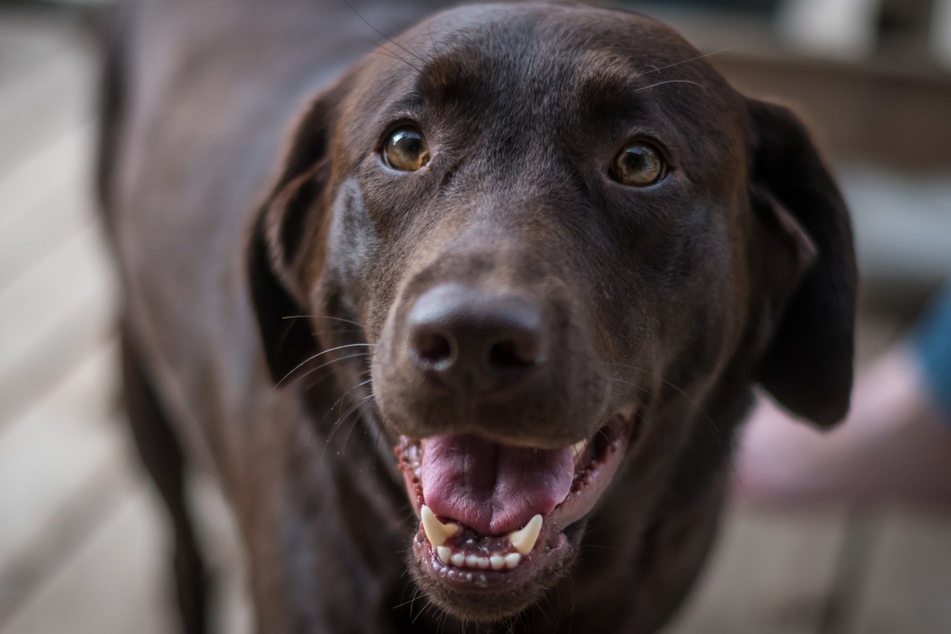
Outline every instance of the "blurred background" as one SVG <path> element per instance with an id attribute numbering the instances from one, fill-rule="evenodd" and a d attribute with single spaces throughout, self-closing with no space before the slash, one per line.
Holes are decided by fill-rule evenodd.
<path id="1" fill-rule="evenodd" d="M 165 565 L 168 535 L 154 495 L 135 463 L 118 404 L 113 316 L 117 303 L 115 278 L 98 228 L 91 188 L 100 44 L 111 6 L 108 1 L 45 2 L 0 0 L 0 634 L 175 632 Z M 899 338 L 951 270 L 951 0 L 669 0 L 662 3 L 624 3 L 674 25 L 743 91 L 796 105 L 834 165 L 853 213 L 862 276 L 858 363 L 864 364 Z M 951 627 L 951 514 L 896 505 L 862 510 L 846 506 L 807 510 L 766 510 L 732 503 L 712 560 L 686 608 L 669 633 L 947 633 Z M 221 588 L 216 629 L 226 633 L 251 631 L 242 591 L 241 559 L 225 509 L 206 482 L 195 481 L 195 503 L 205 518 L 204 538 L 226 583 Z"/>

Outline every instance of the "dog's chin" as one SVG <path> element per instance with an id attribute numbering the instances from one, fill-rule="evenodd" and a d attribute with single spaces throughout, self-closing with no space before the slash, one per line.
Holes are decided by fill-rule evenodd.
<path id="1" fill-rule="evenodd" d="M 468 621 L 491 622 L 514 616 L 541 600 L 545 592 L 566 576 L 576 558 L 587 519 L 612 481 L 634 436 L 635 416 L 617 414 L 588 439 L 561 450 L 521 449 L 530 452 L 570 455 L 569 462 L 550 461 L 559 466 L 570 465 L 574 470 L 561 479 L 570 487 L 561 502 L 544 504 L 536 508 L 519 506 L 518 519 L 509 518 L 501 524 L 477 520 L 472 522 L 478 529 L 459 520 L 466 514 L 449 515 L 450 511 L 438 515 L 428 506 L 424 482 L 434 489 L 431 476 L 423 475 L 427 439 L 415 440 L 402 436 L 396 450 L 409 497 L 421 523 L 414 535 L 408 564 L 418 586 L 431 602 L 453 617 Z M 517 451 L 504 445 L 498 445 L 498 452 Z M 449 444 L 465 442 L 450 437 Z M 516 490 L 511 495 L 522 498 L 521 492 Z M 524 497 L 535 498 L 530 491 Z M 499 525 L 503 530 L 492 530 Z"/>

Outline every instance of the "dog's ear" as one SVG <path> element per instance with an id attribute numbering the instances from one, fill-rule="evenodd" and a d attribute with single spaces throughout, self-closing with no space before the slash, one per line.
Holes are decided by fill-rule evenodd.
<path id="1" fill-rule="evenodd" d="M 755 213 L 765 231 L 774 237 L 782 235 L 782 245 L 773 239 L 772 253 L 763 253 L 762 272 L 775 298 L 770 337 L 756 369 L 756 380 L 792 412 L 826 428 L 844 417 L 848 410 L 852 383 L 857 273 L 848 211 L 837 187 L 800 121 L 787 108 L 763 102 L 748 100 L 754 136 L 753 163 L 750 178 L 750 194 Z M 786 260 L 778 266 L 775 259 Z"/>
<path id="2" fill-rule="evenodd" d="M 317 352 L 318 346 L 308 314 L 308 289 L 304 287 L 306 270 L 315 245 L 307 236 L 317 237 L 326 212 L 325 191 L 330 175 L 330 146 L 333 127 L 343 90 L 340 83 L 314 100 L 294 128 L 291 144 L 276 182 L 258 212 L 247 247 L 248 277 L 252 301 L 271 378 L 276 383 L 283 381 Z"/>

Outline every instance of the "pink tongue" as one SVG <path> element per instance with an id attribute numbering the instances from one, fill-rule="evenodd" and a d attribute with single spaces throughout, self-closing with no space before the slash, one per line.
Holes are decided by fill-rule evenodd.
<path id="1" fill-rule="evenodd" d="M 570 448 L 547 450 L 523 448 L 502 445 L 470 435 L 436 436 L 422 441 L 421 483 L 425 502 L 437 516 L 454 520 L 484 535 L 498 535 L 522 528 L 536 514 L 546 515 L 565 499 L 570 490 L 574 473 L 574 462 Z"/>

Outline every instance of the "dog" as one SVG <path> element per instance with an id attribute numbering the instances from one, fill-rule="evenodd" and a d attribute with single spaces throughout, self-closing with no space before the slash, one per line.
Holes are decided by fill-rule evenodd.
<path id="1" fill-rule="evenodd" d="M 209 582 L 185 499 L 183 472 L 192 465 L 213 471 L 235 513 L 247 555 L 257 629 L 262 632 L 652 632 L 663 625 L 690 589 L 713 537 L 725 491 L 735 431 L 758 385 L 799 417 L 828 428 L 847 412 L 852 373 L 856 273 L 848 209 L 800 121 L 787 108 L 740 95 L 675 31 L 642 15 L 569 3 L 488 4 L 443 9 L 437 2 L 376 3 L 141 0 L 123 9 L 107 63 L 101 135 L 100 192 L 125 291 L 121 325 L 125 392 L 133 435 L 173 519 L 178 599 L 187 632 L 205 631 Z"/>

